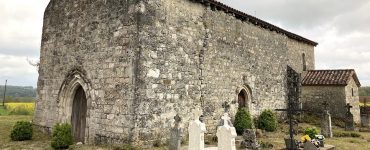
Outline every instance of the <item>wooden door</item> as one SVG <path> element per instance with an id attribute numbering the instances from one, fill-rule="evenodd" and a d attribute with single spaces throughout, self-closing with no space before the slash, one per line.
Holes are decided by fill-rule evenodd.
<path id="1" fill-rule="evenodd" d="M 76 91 L 75 94 L 73 101 L 72 114 L 71 120 L 72 124 L 72 130 L 75 142 L 83 142 L 84 144 L 85 131 L 86 125 L 86 121 L 87 103 L 86 96 L 84 91 L 82 87 L 80 86 L 79 86 Z"/>

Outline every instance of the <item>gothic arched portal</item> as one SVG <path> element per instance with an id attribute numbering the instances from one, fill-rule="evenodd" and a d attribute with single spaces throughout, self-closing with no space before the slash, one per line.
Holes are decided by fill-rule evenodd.
<path id="1" fill-rule="evenodd" d="M 76 90 L 75 93 L 73 100 L 72 109 L 71 121 L 72 127 L 73 130 L 72 130 L 75 142 L 84 142 L 85 134 L 86 123 L 87 103 L 86 95 L 84 89 L 79 85 Z"/>

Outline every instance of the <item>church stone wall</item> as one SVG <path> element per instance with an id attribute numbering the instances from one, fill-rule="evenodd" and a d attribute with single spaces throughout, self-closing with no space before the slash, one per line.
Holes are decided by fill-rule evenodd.
<path id="1" fill-rule="evenodd" d="M 49 127 L 58 122 L 58 111 L 65 111 L 60 109 L 58 102 L 58 94 L 71 70 L 82 70 L 85 79 L 91 87 L 87 92 L 91 95 L 88 99 L 88 114 L 87 118 L 88 130 L 87 141 L 97 143 L 118 143 L 134 141 L 143 144 L 149 144 L 156 139 L 167 139 L 171 120 L 178 113 L 183 119 L 185 129 L 193 109 L 199 107 L 203 109 L 206 123 L 210 133 L 216 134 L 216 125 L 222 114 L 223 110 L 221 104 L 226 101 L 231 105 L 231 112 L 232 116 L 237 112 L 237 95 L 243 89 L 249 92 L 248 108 L 253 116 L 257 116 L 263 109 L 286 108 L 286 73 L 287 65 L 291 66 L 299 72 L 303 72 L 302 53 L 306 53 L 307 69 L 314 69 L 313 46 L 293 40 L 281 34 L 264 29 L 247 22 L 243 22 L 230 15 L 220 11 L 214 11 L 200 4 L 185 0 L 160 0 L 156 1 L 142 0 L 122 0 L 112 1 L 96 0 L 90 1 L 52 0 L 45 13 L 42 47 L 41 52 L 39 85 L 36 115 L 34 119 L 36 124 Z"/>
<path id="2" fill-rule="evenodd" d="M 136 1 L 126 1 L 80 0 L 76 1 L 70 0 L 51 0 L 45 12 L 44 21 L 40 62 L 38 86 L 38 97 L 36 103 L 36 110 L 34 120 L 35 124 L 51 129 L 54 124 L 65 121 L 69 123 L 69 120 L 60 120 L 61 116 L 65 110 L 59 100 L 62 97 L 60 89 L 66 82 L 66 76 L 74 76 L 71 72 L 82 72 L 82 78 L 91 88 L 84 88 L 85 92 L 89 95 L 88 100 L 87 113 L 86 142 L 105 143 L 125 142 L 132 140 L 132 130 L 134 126 L 133 122 L 135 113 L 132 106 L 135 102 L 135 94 L 136 76 L 139 72 L 137 68 L 137 42 L 138 30 L 136 18 L 138 14 Z"/>

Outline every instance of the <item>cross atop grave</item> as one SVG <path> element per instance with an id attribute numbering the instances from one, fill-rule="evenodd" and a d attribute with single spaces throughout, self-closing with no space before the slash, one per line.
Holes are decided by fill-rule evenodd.
<path id="1" fill-rule="evenodd" d="M 194 109 L 192 113 L 194 121 L 195 120 L 199 120 L 199 118 L 202 114 L 202 112 L 199 108 L 195 108 L 197 109 Z"/>
<path id="2" fill-rule="evenodd" d="M 222 105 L 222 107 L 223 107 L 225 112 L 228 112 L 230 108 L 230 104 L 229 106 L 228 102 L 225 101 Z"/>
<path id="3" fill-rule="evenodd" d="M 347 113 L 351 113 L 350 110 L 353 106 L 351 106 L 348 102 L 345 107 L 346 107 L 347 111 Z"/>
<path id="4" fill-rule="evenodd" d="M 227 113 L 223 113 L 225 114 L 220 118 L 222 119 L 224 124 L 222 124 L 226 127 L 230 127 L 229 122 L 230 118 L 231 119 L 228 115 Z"/>
<path id="5" fill-rule="evenodd" d="M 321 104 L 324 106 L 324 110 L 327 111 L 328 109 L 329 103 L 326 101 L 325 101 Z"/>
<path id="6" fill-rule="evenodd" d="M 178 114 L 174 117 L 175 123 L 175 127 L 178 127 L 182 119 L 181 118 Z"/>

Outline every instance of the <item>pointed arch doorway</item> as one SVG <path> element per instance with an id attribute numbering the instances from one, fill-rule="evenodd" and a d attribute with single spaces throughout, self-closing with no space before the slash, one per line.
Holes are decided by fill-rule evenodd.
<path id="1" fill-rule="evenodd" d="M 74 138 L 74 142 L 88 143 L 92 140 L 90 135 L 94 135 L 94 130 L 90 130 L 91 127 L 89 125 L 91 120 L 90 119 L 91 104 L 93 100 L 91 93 L 92 89 L 90 83 L 91 83 L 86 77 L 84 71 L 78 70 L 73 70 L 66 77 L 61 86 L 58 95 L 57 104 L 58 102 L 58 122 L 63 123 L 69 123 L 72 127 L 72 133 Z"/>
<path id="2" fill-rule="evenodd" d="M 250 88 L 248 86 L 244 86 L 239 88 L 238 88 L 237 92 L 236 95 L 237 93 L 237 98 L 238 108 L 244 108 L 250 111 L 250 108 L 252 97 Z"/>
<path id="3" fill-rule="evenodd" d="M 81 85 L 77 85 L 79 86 L 77 87 L 73 98 L 72 111 L 71 117 L 72 131 L 74 138 L 75 142 L 80 142 L 84 143 L 86 123 L 87 103 L 86 95 L 84 90 Z"/>

